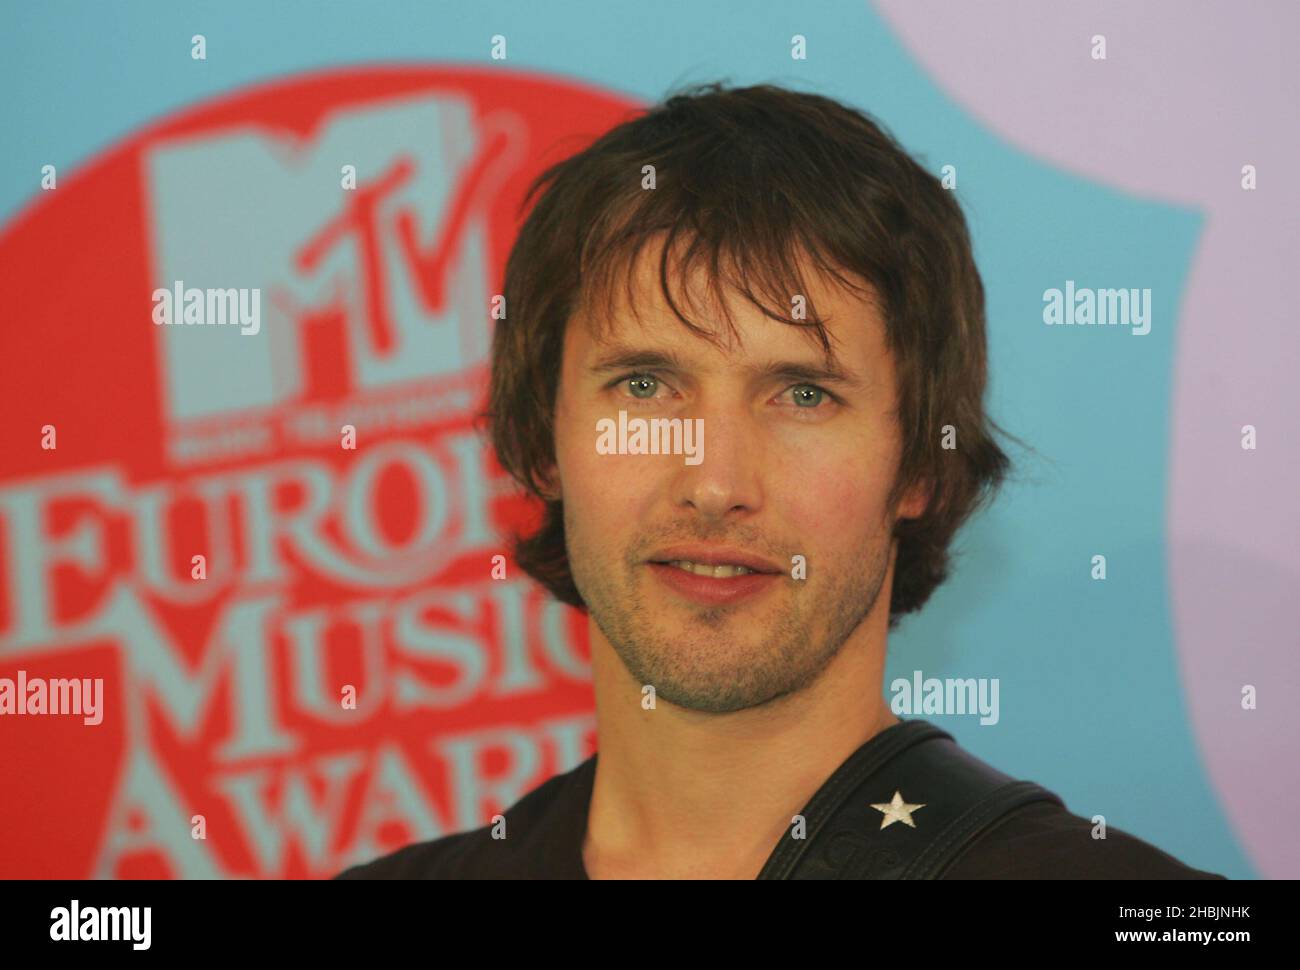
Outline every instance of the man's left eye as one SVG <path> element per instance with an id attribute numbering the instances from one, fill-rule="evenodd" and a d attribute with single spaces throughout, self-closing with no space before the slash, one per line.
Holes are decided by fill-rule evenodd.
<path id="1" fill-rule="evenodd" d="M 806 384 L 798 384 L 787 390 L 793 392 L 795 404 L 801 408 L 812 409 L 821 403 L 823 399 L 832 397 L 828 391 L 816 385 Z"/>
<path id="2" fill-rule="evenodd" d="M 827 390 L 814 384 L 797 384 L 789 388 L 794 392 L 794 403 L 801 407 L 805 404 L 810 404 L 815 407 L 822 402 L 822 398 L 827 396 Z"/>
<path id="3" fill-rule="evenodd" d="M 641 373 L 637 374 L 631 374 L 619 379 L 618 383 L 630 392 L 632 397 L 637 399 L 648 400 L 653 398 L 660 383 L 659 379 L 653 374 Z"/>

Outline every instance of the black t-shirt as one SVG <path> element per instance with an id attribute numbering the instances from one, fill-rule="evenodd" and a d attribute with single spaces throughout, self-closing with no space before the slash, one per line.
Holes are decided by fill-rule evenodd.
<path id="1" fill-rule="evenodd" d="M 492 839 L 492 825 L 408 846 L 373 861 L 343 871 L 335 879 L 587 879 L 581 855 L 598 754 L 592 756 L 571 771 L 548 779 L 505 812 L 507 839 Z M 1227 877 L 1191 868 L 1153 845 L 1109 826 L 1104 839 L 1092 838 L 1092 823 L 1052 802 L 1036 801 L 1016 809 L 979 836 L 939 877 L 945 879 L 1223 879 Z"/>

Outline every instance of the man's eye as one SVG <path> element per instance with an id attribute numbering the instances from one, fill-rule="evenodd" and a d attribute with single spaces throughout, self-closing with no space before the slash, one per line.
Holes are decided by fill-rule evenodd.
<path id="1" fill-rule="evenodd" d="M 811 410 L 816 408 L 826 398 L 834 399 L 830 392 L 820 386 L 812 384 L 796 384 L 787 390 L 793 392 L 793 399 L 798 407 Z"/>
<path id="2" fill-rule="evenodd" d="M 657 379 L 651 376 L 638 376 L 629 379 L 629 387 L 634 397 L 649 398 L 653 397 L 658 385 Z"/>
<path id="3" fill-rule="evenodd" d="M 654 397 L 659 384 L 658 378 L 650 374 L 638 373 L 626 375 L 618 379 L 617 384 L 626 386 L 633 397 L 641 399 L 650 399 Z"/>
<path id="4" fill-rule="evenodd" d="M 655 374 L 641 372 L 623 375 L 611 383 L 611 387 L 626 388 L 631 397 L 645 401 L 654 400 L 662 382 Z M 806 411 L 818 410 L 826 398 L 834 403 L 839 401 L 832 393 L 819 385 L 811 384 L 797 384 L 787 388 L 786 393 L 790 393 L 797 408 Z"/>

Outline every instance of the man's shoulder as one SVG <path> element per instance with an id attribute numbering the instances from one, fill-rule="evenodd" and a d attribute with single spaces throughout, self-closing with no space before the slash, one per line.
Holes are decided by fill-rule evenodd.
<path id="1" fill-rule="evenodd" d="M 1122 830 L 1107 826 L 1102 839 L 1098 824 L 1070 812 L 1061 802 L 1035 801 L 1013 811 L 988 830 L 949 866 L 942 879 L 1226 879 L 1221 875 L 1193 868 L 1153 845 Z"/>
<path id="2" fill-rule="evenodd" d="M 494 837 L 494 825 L 489 823 L 477 828 L 406 846 L 369 862 L 350 867 L 333 877 L 337 880 L 368 879 L 457 879 L 525 877 L 538 868 L 538 856 L 545 851 L 549 831 L 556 823 L 573 824 L 572 813 L 556 811 L 573 791 L 573 784 L 592 768 L 594 759 L 589 759 L 570 771 L 553 776 L 531 791 L 504 812 L 506 838 Z"/>

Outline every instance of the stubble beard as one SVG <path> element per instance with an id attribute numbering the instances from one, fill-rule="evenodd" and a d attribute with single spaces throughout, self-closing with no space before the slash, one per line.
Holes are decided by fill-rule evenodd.
<path id="1" fill-rule="evenodd" d="M 860 554 L 835 563 L 824 563 L 809 555 L 808 579 L 797 580 L 784 573 L 779 587 L 761 594 L 761 601 L 744 601 L 734 606 L 705 607 L 688 603 L 669 594 L 651 573 L 644 556 L 633 551 L 611 560 L 606 550 L 585 538 L 566 512 L 565 527 L 570 572 L 593 618 L 636 684 L 653 686 L 657 697 L 683 708 L 704 713 L 727 713 L 757 707 L 798 692 L 815 682 L 874 607 L 888 574 L 891 546 L 889 530 L 872 537 Z"/>

